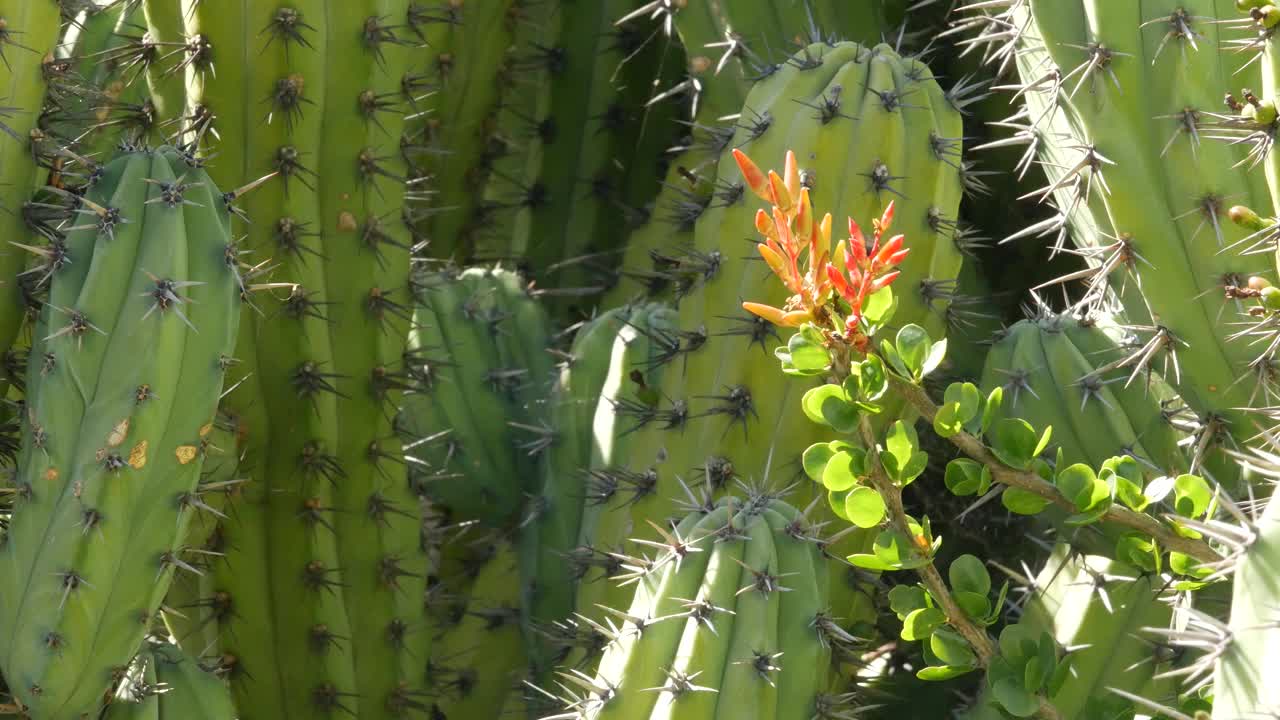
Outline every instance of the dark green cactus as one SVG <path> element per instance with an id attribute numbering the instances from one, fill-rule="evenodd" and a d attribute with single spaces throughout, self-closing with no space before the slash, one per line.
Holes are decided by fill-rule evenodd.
<path id="1" fill-rule="evenodd" d="M 226 682 L 210 669 L 202 666 L 199 659 L 183 652 L 177 646 L 151 640 L 143 649 L 130 668 L 102 720 L 234 720 L 239 716 L 234 707 Z"/>
<path id="2" fill-rule="evenodd" d="M 508 717 L 501 712 L 512 691 L 519 688 L 525 671 L 524 643 L 520 625 L 520 585 L 516 551 L 509 541 L 499 540 L 483 564 L 463 577 L 467 585 L 452 592 L 458 611 L 439 631 L 439 636 L 433 644 L 428 673 L 435 699 L 432 704 L 432 717 L 441 720 Z"/>
<path id="3" fill-rule="evenodd" d="M 518 275 L 506 270 L 474 268 L 461 272 L 424 273 L 415 282 L 419 299 L 408 343 L 419 390 L 405 395 L 398 424 L 412 462 L 411 479 L 434 504 L 450 509 L 452 520 L 480 519 L 493 526 L 505 525 L 523 507 L 525 496 L 536 488 L 538 435 L 550 432 L 545 419 L 546 396 L 552 382 L 551 331 L 546 313 Z"/>
<path id="4" fill-rule="evenodd" d="M 226 201 L 208 175 L 189 156 L 167 149 L 131 153 L 102 168 L 70 224 L 59 255 L 50 257 L 51 293 L 41 316 L 28 387 L 23 449 L 15 482 L 20 497 L 3 548 L 9 578 L 0 590 L 0 661 L 14 693 L 33 716 L 74 717 L 95 711 L 115 669 L 123 667 L 138 649 L 175 570 L 186 565 L 183 538 L 194 508 L 181 501 L 196 489 L 204 459 L 203 442 L 210 432 L 239 321 L 239 278 Z"/>

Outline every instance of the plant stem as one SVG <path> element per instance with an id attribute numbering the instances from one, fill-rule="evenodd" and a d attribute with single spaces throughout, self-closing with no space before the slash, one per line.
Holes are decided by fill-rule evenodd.
<path id="1" fill-rule="evenodd" d="M 1052 484 L 1034 472 L 1016 469 L 1003 463 L 977 437 L 962 431 L 948 438 L 951 442 L 972 459 L 981 463 L 989 469 L 995 482 L 1032 493 L 1074 512 L 1076 506 Z M 1101 519 L 1136 530 L 1155 539 L 1165 549 L 1182 553 L 1204 563 L 1219 562 L 1223 558 L 1205 542 L 1182 536 L 1150 516 L 1114 503 Z M 922 387 L 890 374 L 892 390 L 900 395 L 932 425 L 938 409 Z"/>
<path id="2" fill-rule="evenodd" d="M 996 653 L 994 645 L 985 630 L 977 626 L 957 604 L 939 573 L 931 561 L 916 569 L 930 595 L 938 604 L 947 618 L 947 623 L 957 630 L 977 653 L 980 666 L 986 668 Z M 864 414 L 859 421 L 859 432 L 868 454 L 867 465 L 870 471 L 870 481 L 885 502 L 890 522 L 894 528 L 908 538 L 913 537 L 903 505 L 901 489 L 888 478 L 880 463 L 876 438 L 868 419 Z"/>

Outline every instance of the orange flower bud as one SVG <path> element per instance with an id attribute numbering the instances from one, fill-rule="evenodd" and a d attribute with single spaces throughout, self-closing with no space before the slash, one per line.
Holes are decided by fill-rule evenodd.
<path id="1" fill-rule="evenodd" d="M 789 197 L 793 203 L 800 195 L 801 185 L 799 173 L 795 155 L 793 151 L 788 150 L 785 157 L 784 172 L 785 186 L 789 194 Z"/>
<path id="2" fill-rule="evenodd" d="M 778 176 L 772 169 L 768 174 L 768 180 L 773 199 L 772 203 L 789 216 L 792 212 L 794 204 L 782 178 Z"/>
<path id="3" fill-rule="evenodd" d="M 746 154 L 735 148 L 732 152 L 734 158 L 737 163 L 746 186 L 764 201 L 772 203 L 772 199 L 769 193 L 769 187 L 767 177 Z"/>

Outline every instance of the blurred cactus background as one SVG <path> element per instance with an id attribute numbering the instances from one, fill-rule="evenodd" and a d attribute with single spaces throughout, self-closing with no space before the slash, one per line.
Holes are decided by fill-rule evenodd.
<path id="1" fill-rule="evenodd" d="M 1280 4 L 1266 0 L 0 0 L 0 696 L 0 716 L 38 720 L 313 720 L 871 720 L 876 719 L 1245 720 L 1280 714 L 1280 349 Z"/>

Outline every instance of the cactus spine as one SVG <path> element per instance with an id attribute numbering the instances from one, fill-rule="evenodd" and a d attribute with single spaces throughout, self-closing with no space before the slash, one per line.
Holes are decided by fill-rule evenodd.
<path id="1" fill-rule="evenodd" d="M 122 668 L 140 645 L 175 570 L 185 566 L 183 536 L 193 510 L 183 499 L 195 490 L 239 319 L 239 283 L 227 209 L 212 180 L 191 158 L 169 148 L 128 154 L 105 167 L 78 208 L 87 222 L 68 229 L 63 261 L 52 266 L 50 297 L 43 310 L 28 391 L 28 417 L 16 482 L 20 496 L 3 550 L 10 579 L 0 591 L 0 658 L 12 689 L 31 714 L 43 717 L 73 717 L 96 710 L 116 668 Z"/>

